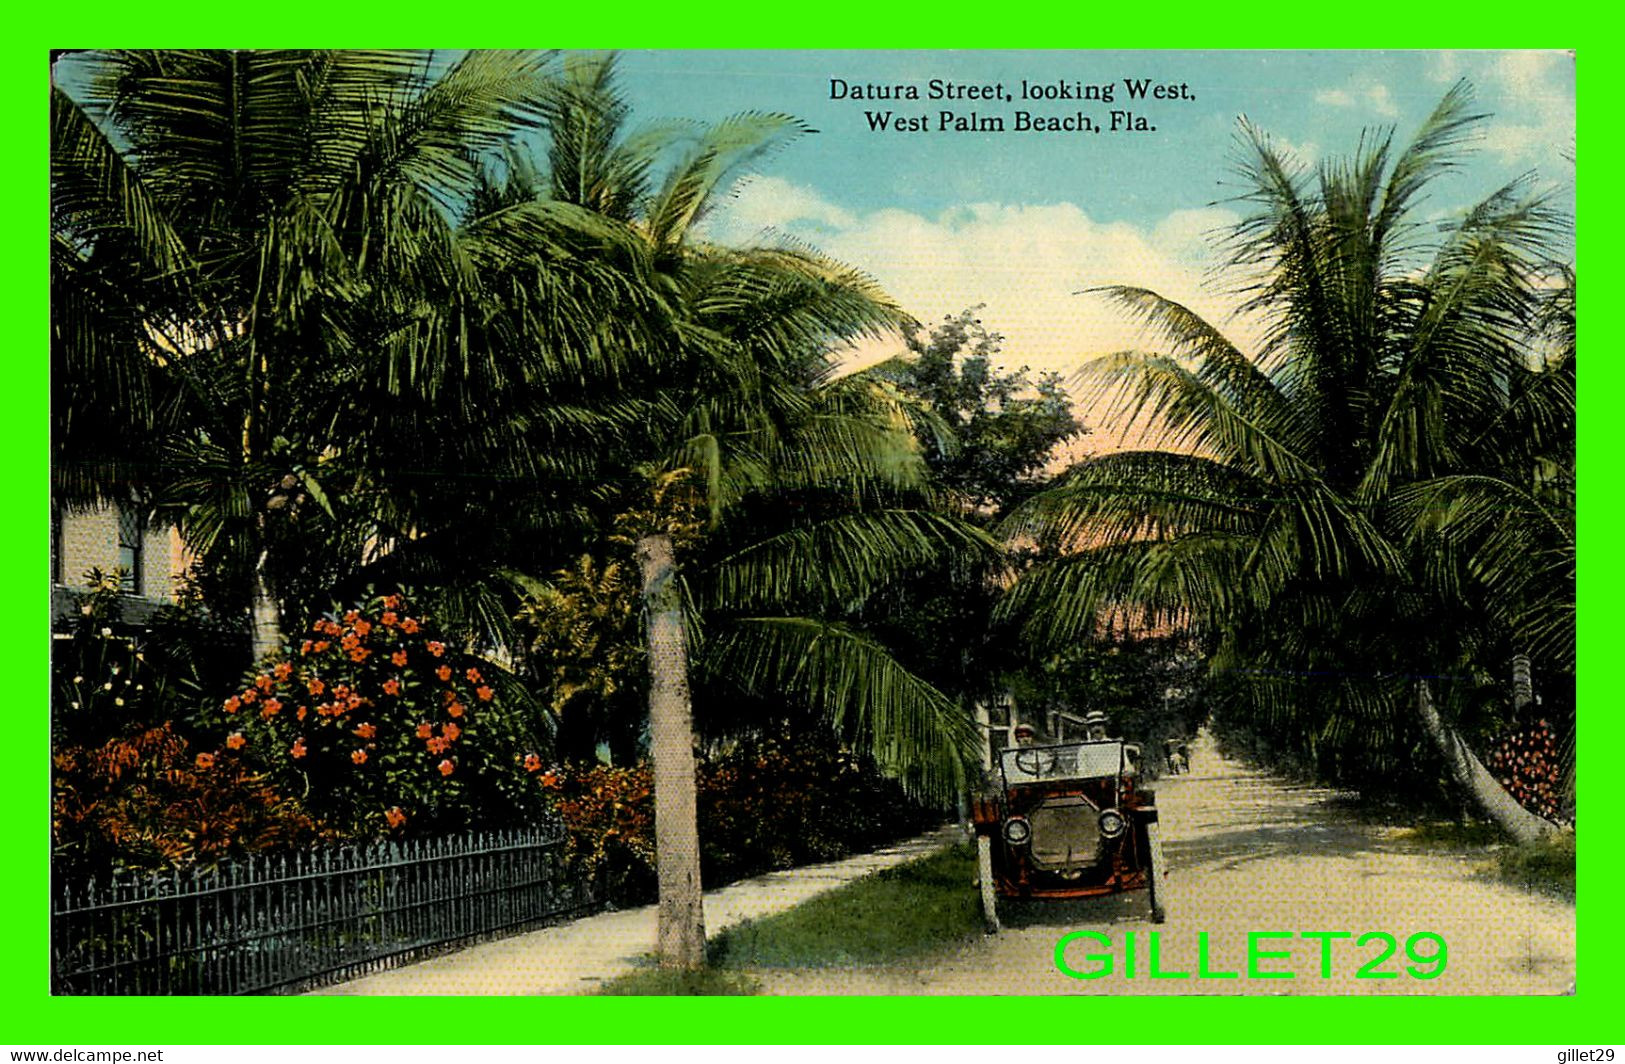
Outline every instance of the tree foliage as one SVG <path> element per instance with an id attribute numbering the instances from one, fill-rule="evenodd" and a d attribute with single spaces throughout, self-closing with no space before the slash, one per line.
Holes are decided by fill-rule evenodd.
<path id="1" fill-rule="evenodd" d="M 1088 432 L 1076 414 L 1060 374 L 1048 372 L 1031 379 L 1026 368 L 1001 373 L 994 365 L 1005 338 L 988 330 L 977 314 L 982 308 L 972 306 L 929 330 L 909 327 L 906 338 L 909 354 L 877 370 L 925 409 L 920 426 L 926 457 L 938 484 L 969 512 L 996 515 L 1045 484 L 1058 449 Z"/>
<path id="2" fill-rule="evenodd" d="M 1562 688 L 1573 668 L 1573 471 L 1573 343 L 1562 343 L 1565 306 L 1572 326 L 1572 273 L 1552 265 L 1567 224 L 1524 179 L 1508 185 L 1438 230 L 1419 217 L 1423 194 L 1451 167 L 1479 122 L 1465 84 L 1450 90 L 1408 146 L 1397 149 L 1390 130 L 1367 135 L 1356 154 L 1308 170 L 1251 124 L 1241 126 L 1239 169 L 1249 214 L 1229 234 L 1228 261 L 1250 312 L 1265 326 L 1261 348 L 1246 354 L 1188 309 L 1143 288 L 1116 286 L 1099 293 L 1146 323 L 1157 349 L 1102 358 L 1079 375 L 1093 399 L 1114 417 L 1148 426 L 1160 448 L 1101 456 L 1081 464 L 1063 485 L 1024 504 L 1003 526 L 1011 537 L 1055 537 L 1070 554 L 1032 570 L 1002 605 L 1033 637 L 1052 647 L 1086 635 L 1105 617 L 1214 633 L 1224 721 L 1260 736 L 1331 779 L 1359 784 L 1398 780 L 1427 749 L 1410 707 L 1414 677 L 1443 677 L 1450 717 L 1472 737 L 1494 730 L 1507 714 L 1496 692 L 1513 651 L 1533 652 L 1549 685 Z"/>
<path id="3" fill-rule="evenodd" d="M 562 204 L 504 204 L 490 196 L 485 162 L 540 129 L 557 85 L 546 53 L 472 52 L 447 65 L 418 52 L 118 51 L 82 56 L 90 75 L 82 103 L 54 88 L 52 162 L 53 468 L 57 498 L 72 504 L 135 493 L 178 524 L 191 550 L 212 573 L 216 609 L 241 615 L 253 598 L 271 599 L 284 627 L 372 584 L 429 586 L 446 623 L 499 646 L 512 637 L 492 563 L 570 513 L 550 503 L 579 485 L 602 438 L 640 414 L 635 405 L 584 407 L 558 398 L 616 373 L 630 345 L 618 340 L 658 312 L 659 299 L 583 247 L 638 251 L 621 230 Z"/>

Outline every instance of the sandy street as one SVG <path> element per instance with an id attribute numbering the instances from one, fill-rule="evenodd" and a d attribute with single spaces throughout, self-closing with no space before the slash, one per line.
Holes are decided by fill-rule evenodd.
<path id="1" fill-rule="evenodd" d="M 1339 809 L 1331 792 L 1277 783 L 1222 758 L 1204 741 L 1193 755 L 1193 773 L 1156 784 L 1166 839 L 1168 919 L 1161 927 L 1148 923 L 1144 892 L 1021 911 L 1003 933 L 911 968 L 756 972 L 768 994 L 1561 994 L 1575 979 L 1575 907 L 1489 880 L 1483 851 L 1411 844 L 1400 831 L 1357 823 Z M 1063 954 L 1067 964 L 1081 973 L 1104 966 L 1090 954 L 1111 953 L 1111 974 L 1088 980 L 1065 977 L 1054 964 L 1058 938 L 1079 929 L 1108 935 L 1110 950 L 1091 940 L 1075 940 Z M 1415 979 L 1406 967 L 1427 973 L 1437 962 L 1418 963 L 1406 956 L 1407 939 L 1421 931 L 1442 937 L 1449 951 L 1443 972 L 1433 979 Z M 1257 972 L 1295 973 L 1293 978 L 1248 978 L 1248 932 L 1293 932 L 1292 937 L 1259 940 L 1258 950 L 1287 955 L 1255 959 Z M 1387 943 L 1375 937 L 1356 947 L 1355 940 L 1369 932 L 1388 932 L 1398 943 L 1393 954 L 1370 970 L 1395 974 L 1393 978 L 1358 978 L 1360 967 L 1377 958 Z M 1149 934 L 1158 931 L 1159 972 L 1190 972 L 1189 978 L 1149 978 Z M 1197 978 L 1202 932 L 1208 935 L 1207 972 L 1239 972 L 1235 978 Z M 1136 942 L 1134 978 L 1125 977 L 1125 941 L 1131 931 Z M 1427 958 L 1438 948 L 1434 939 L 1411 940 L 1418 957 Z M 1304 938 L 1301 932 L 1351 932 L 1354 938 Z M 1322 978 L 1323 949 L 1329 948 L 1330 978 Z"/>

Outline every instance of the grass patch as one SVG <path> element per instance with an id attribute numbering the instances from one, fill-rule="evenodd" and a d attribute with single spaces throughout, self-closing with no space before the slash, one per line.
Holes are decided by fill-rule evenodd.
<path id="1" fill-rule="evenodd" d="M 746 996 L 756 994 L 758 983 L 743 973 L 710 967 L 689 971 L 652 967 L 623 975 L 602 984 L 596 993 L 605 996 Z"/>
<path id="2" fill-rule="evenodd" d="M 709 952 L 712 964 L 727 968 L 772 967 L 817 967 L 882 965 L 969 941 L 983 933 L 979 897 L 975 887 L 976 859 L 973 847 L 960 844 L 941 853 L 883 870 L 814 898 L 786 912 L 757 921 L 747 921 L 724 931 L 711 942 Z"/>
<path id="3" fill-rule="evenodd" d="M 1487 822 L 1437 822 L 1420 824 L 1406 829 L 1403 837 L 1408 841 L 1428 847 L 1453 850 L 1481 849 L 1489 860 L 1488 871 L 1497 878 L 1512 885 L 1573 900 L 1576 889 L 1576 838 L 1573 831 L 1560 832 L 1549 838 L 1531 843 L 1515 843 L 1495 825 Z"/>
<path id="4" fill-rule="evenodd" d="M 1576 838 L 1573 831 L 1565 831 L 1543 840 L 1522 844 L 1514 842 L 1495 825 L 1487 822 L 1439 822 L 1420 824 L 1406 829 L 1403 836 L 1407 841 L 1434 848 L 1454 850 L 1481 849 L 1489 861 L 1488 870 L 1494 877 L 1518 887 L 1574 900 L 1576 888 Z"/>
<path id="5" fill-rule="evenodd" d="M 1407 840 L 1426 846 L 1451 849 L 1460 848 L 1489 848 L 1502 843 L 1506 838 L 1496 825 L 1486 822 L 1427 822 L 1406 829 L 1404 836 Z"/>
<path id="6" fill-rule="evenodd" d="M 1506 845 L 1495 854 L 1495 870 L 1502 879 L 1523 887 L 1557 895 L 1573 900 L 1576 893 L 1576 835 L 1569 830 L 1546 839 L 1531 843 Z"/>

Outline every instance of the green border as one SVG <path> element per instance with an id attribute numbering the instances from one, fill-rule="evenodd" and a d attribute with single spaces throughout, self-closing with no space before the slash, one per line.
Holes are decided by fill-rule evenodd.
<path id="1" fill-rule="evenodd" d="M 428 1011 L 413 999 L 52 999 L 47 992 L 47 825 L 39 798 L 48 787 L 43 565 L 47 502 L 46 274 L 41 245 L 25 253 L 47 212 L 46 48 L 64 44 L 174 45 L 453 44 L 461 46 L 1033 48 L 1074 47 L 1580 47 L 1599 63 L 1587 69 L 1587 174 L 1609 174 L 1615 88 L 1601 71 L 1612 35 L 1571 4 L 1523 8 L 1497 2 L 1445 7 L 1306 9 L 1191 4 L 992 6 L 884 10 L 870 0 L 818 0 L 797 9 L 745 3 L 558 8 L 520 3 L 451 8 L 399 0 L 354 8 L 329 0 L 256 9 L 186 3 L 42 5 L 12 31 L 4 119 L 18 152 L 4 173 L 19 246 L 3 259 L 19 351 L 10 361 L 11 388 L 0 430 L 10 462 L 11 519 L 0 525 L 15 608 L 0 613 L 0 639 L 26 649 L 8 679 L 22 698 L 3 775 L 14 861 L 1 879 L 9 961 L 3 976 L 6 1043 L 51 1046 L 82 1044 L 678 1042 L 941 1042 L 1026 1040 L 1033 1032 L 1006 1027 L 978 998 L 743 999 L 464 999 Z M 1590 622 L 1581 629 L 1588 833 L 1582 863 L 1584 971 L 1578 996 L 1567 998 L 1111 998 L 1044 999 L 1041 1036 L 1075 1041 L 1173 1038 L 1231 1042 L 1411 1042 L 1605 1044 L 1617 1038 L 1621 979 L 1611 951 L 1621 939 L 1621 916 L 1611 903 L 1620 863 L 1604 833 L 1620 806 L 1606 785 L 1611 678 L 1605 665 L 1621 653 L 1600 620 L 1620 602 L 1620 580 L 1595 560 L 1586 567 L 1582 590 Z M 1617 517 L 1606 474 L 1620 374 L 1605 356 L 1588 362 L 1581 439 L 1588 475 L 1581 531 L 1588 544 L 1604 543 Z M 1612 247 L 1616 224 L 1600 203 L 1608 185 L 1598 178 L 1581 186 L 1587 249 Z M 1587 292 L 1606 292 L 1618 268 L 1599 252 L 1586 263 Z M 1594 350 L 1613 332 L 1601 311 L 1587 314 L 1584 332 Z"/>

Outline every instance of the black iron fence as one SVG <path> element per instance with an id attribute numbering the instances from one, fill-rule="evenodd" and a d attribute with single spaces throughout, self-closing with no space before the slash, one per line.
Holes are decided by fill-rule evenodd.
<path id="1" fill-rule="evenodd" d="M 62 994 L 245 994 L 284 991 L 335 982 L 401 963 L 439 947 L 581 914 L 596 907 L 595 890 L 569 876 L 563 865 L 563 829 L 541 829 L 459 838 L 319 849 L 290 856 L 260 856 L 219 866 L 56 886 L 52 917 L 53 991 Z"/>

